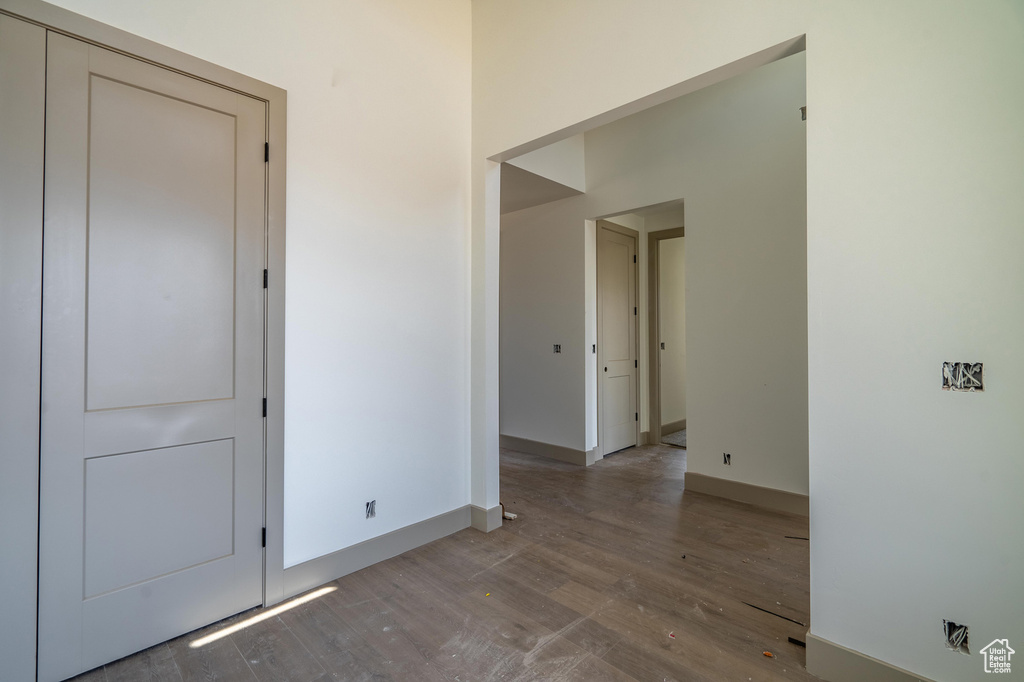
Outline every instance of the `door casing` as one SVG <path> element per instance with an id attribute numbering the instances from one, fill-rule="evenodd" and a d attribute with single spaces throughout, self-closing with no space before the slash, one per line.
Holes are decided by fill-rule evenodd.
<path id="1" fill-rule="evenodd" d="M 17 93 L 16 97 L 0 96 L 0 378 L 0 518 L 5 519 L 0 525 L 0 602 L 4 616 L 0 618 L 0 659 L 4 677 L 14 680 L 32 679 L 35 674 L 38 479 L 41 317 L 42 206 L 46 44 L 45 29 L 0 15 L 0 93 Z"/>

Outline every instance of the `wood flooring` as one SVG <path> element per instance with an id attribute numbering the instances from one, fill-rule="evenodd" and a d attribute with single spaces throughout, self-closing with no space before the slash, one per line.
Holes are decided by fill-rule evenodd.
<path id="1" fill-rule="evenodd" d="M 807 519 L 683 490 L 686 451 L 660 445 L 629 449 L 585 468 L 509 451 L 501 454 L 501 499 L 519 517 L 489 535 L 468 529 L 327 584 L 336 590 L 195 649 L 189 643 L 263 613 L 255 609 L 79 676 L 80 682 L 112 682 L 148 680 L 308 681 L 638 680 L 815 680 L 804 668 L 804 649 L 787 639 L 805 640 L 809 608 Z"/>

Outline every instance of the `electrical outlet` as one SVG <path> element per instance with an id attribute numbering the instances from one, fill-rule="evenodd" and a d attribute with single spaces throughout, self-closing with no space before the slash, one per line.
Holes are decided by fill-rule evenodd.
<path id="1" fill-rule="evenodd" d="M 726 465 L 731 465 L 731 454 L 729 453 L 723 453 L 723 464 Z"/>
<path id="2" fill-rule="evenodd" d="M 969 645 L 969 630 L 967 625 L 960 624 L 947 620 L 943 620 L 943 627 L 946 648 L 968 655 L 970 654 Z"/>
<path id="3" fill-rule="evenodd" d="M 370 519 L 375 517 L 376 513 L 375 508 L 376 500 L 372 500 L 367 502 L 365 506 L 365 511 L 366 519 Z"/>
<path id="4" fill-rule="evenodd" d="M 559 354 L 557 353 L 561 353 L 561 345 L 559 344 L 554 344 L 553 349 L 554 347 L 554 353 Z"/>

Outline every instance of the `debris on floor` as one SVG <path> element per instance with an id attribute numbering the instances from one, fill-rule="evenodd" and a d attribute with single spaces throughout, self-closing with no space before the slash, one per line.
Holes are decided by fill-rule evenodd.
<path id="1" fill-rule="evenodd" d="M 670 632 L 668 636 L 673 639 L 677 638 L 675 637 L 677 636 L 673 633 L 675 632 Z"/>
<path id="2" fill-rule="evenodd" d="M 804 627 L 807 627 L 806 623 L 803 623 L 794 619 L 787 617 L 773 611 L 755 605 L 748 602 L 742 601 L 741 603 L 758 610 L 788 621 Z"/>
<path id="3" fill-rule="evenodd" d="M 502 518 L 506 520 L 514 520 L 517 518 L 517 514 L 507 511 L 506 511 L 504 503 L 499 503 L 501 507 L 502 511 Z"/>
<path id="4" fill-rule="evenodd" d="M 766 650 L 761 653 L 766 657 L 773 658 L 776 656 L 770 651 Z"/>

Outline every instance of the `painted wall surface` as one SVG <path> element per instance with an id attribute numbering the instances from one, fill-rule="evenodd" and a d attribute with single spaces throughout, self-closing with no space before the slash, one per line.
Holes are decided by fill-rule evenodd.
<path id="1" fill-rule="evenodd" d="M 133 0 L 60 0 L 56 4 L 288 90 L 288 123 L 285 510 L 285 566 L 292 565 L 468 504 L 468 222 L 471 28 L 469 3 L 464 0 L 389 1 L 379 2 L 310 0 L 255 4 L 239 0 L 138 3 Z M 377 519 L 365 521 L 363 504 L 376 498 Z"/>
<path id="2" fill-rule="evenodd" d="M 664 425 L 686 419 L 686 344 L 685 237 L 659 241 L 658 270 L 659 277 L 658 294 L 658 318 L 661 342 L 666 345 L 659 351 L 660 367 L 659 371 L 661 412 L 660 423 Z M 801 426 L 806 426 L 805 420 L 801 420 Z"/>
<path id="3" fill-rule="evenodd" d="M 474 4 L 474 157 L 483 158 L 518 147 L 805 33 L 807 48 L 807 260 L 812 634 L 936 680 L 980 678 L 981 657 L 956 655 L 942 648 L 941 619 L 970 624 L 972 642 L 1024 641 L 1024 600 L 1017 574 L 1024 559 L 1024 534 L 1006 528 L 1008 520 L 1024 517 L 1020 483 L 1024 478 L 1024 359 L 1018 351 L 1024 332 L 1024 165 L 1023 90 L 1014 84 L 1024 82 L 1024 6 L 1017 0 L 965 3 L 948 0 L 841 0 L 825 3 L 797 0 L 608 3 L 476 0 Z M 988 385 L 982 394 L 952 394 L 939 391 L 941 362 L 959 359 L 985 362 Z M 474 221 L 474 239 L 482 239 L 488 225 Z M 473 450 L 474 464 L 488 462 L 489 452 Z M 968 253 L 972 267 L 962 266 L 955 256 Z"/>
<path id="4" fill-rule="evenodd" d="M 590 348 L 586 343 L 584 291 L 586 286 L 584 210 L 583 197 L 571 198 L 503 215 L 501 235 L 501 434 L 582 450 L 587 450 L 585 420 L 586 367 Z M 554 344 L 561 344 L 561 353 L 553 353 Z"/>
<path id="5" fill-rule="evenodd" d="M 550 420 L 559 421 L 559 432 L 577 439 L 596 418 L 596 409 L 572 423 L 564 422 L 576 413 L 563 404 L 576 393 L 564 391 L 567 377 L 521 361 L 523 348 L 542 345 L 534 334 L 542 320 L 559 326 L 562 335 L 574 334 L 588 301 L 563 297 L 582 294 L 575 271 L 584 216 L 606 215 L 615 208 L 647 206 L 685 197 L 688 213 L 690 298 L 687 314 L 695 322 L 683 344 L 690 349 L 695 371 L 685 379 L 693 389 L 688 409 L 684 391 L 665 392 L 672 421 L 700 415 L 689 431 L 688 467 L 692 471 L 799 493 L 807 493 L 807 433 L 804 125 L 798 113 L 804 98 L 804 57 L 797 55 L 585 134 L 590 192 L 572 203 L 552 204 L 517 213 L 517 225 L 548 236 L 541 255 L 522 249 L 506 253 L 507 223 L 502 230 L 502 415 L 518 412 L 522 417 L 512 434 L 503 420 L 501 432 L 544 442 Z M 608 219 L 639 232 L 639 390 L 641 430 L 649 429 L 648 366 L 647 218 L 634 213 Z M 523 295 L 512 288 L 528 282 L 505 280 L 508 270 L 530 273 L 537 261 L 560 279 L 538 279 L 541 288 L 509 318 L 505 301 Z M 682 295 L 681 267 L 668 287 Z M 721 465 L 722 450 L 734 455 L 731 468 Z M 555 241 L 555 226 L 559 235 L 571 230 L 575 238 Z M 683 369 L 669 363 L 669 371 L 676 375 Z M 684 322 L 673 328 L 683 335 Z M 504 390 L 513 381 L 516 391 Z M 584 330 L 594 323 L 584 319 Z"/>
<path id="6" fill-rule="evenodd" d="M 654 232 L 669 229 L 684 227 L 685 221 L 685 207 L 681 202 L 658 210 L 653 213 L 645 215 L 645 223 L 646 229 L 650 232 Z"/>
<path id="7" fill-rule="evenodd" d="M 584 140 L 583 134 L 579 134 L 507 161 L 518 167 L 572 188 L 582 191 L 586 190 Z"/>
<path id="8" fill-rule="evenodd" d="M 688 301 L 686 350 L 691 361 L 687 378 L 688 471 L 803 494 L 807 494 L 807 420 L 805 124 L 798 113 L 804 99 L 804 56 L 799 54 L 586 133 L 590 210 L 601 214 L 617 207 L 652 205 L 682 196 L 686 203 Z M 641 366 L 650 362 L 646 334 L 641 345 Z M 722 452 L 732 453 L 732 466 L 722 465 Z"/>

